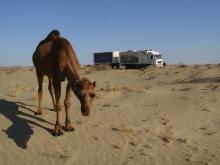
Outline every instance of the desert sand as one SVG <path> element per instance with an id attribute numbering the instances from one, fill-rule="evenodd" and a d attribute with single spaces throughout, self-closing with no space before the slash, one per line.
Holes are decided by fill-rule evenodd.
<path id="1" fill-rule="evenodd" d="M 71 120 L 75 128 L 75 132 L 65 132 L 63 136 L 57 137 L 52 136 L 51 131 L 54 127 L 55 119 L 55 113 L 52 109 L 52 101 L 49 93 L 47 89 L 48 81 L 45 76 L 44 81 L 43 106 L 43 116 L 35 116 L 34 113 L 37 109 L 38 102 L 37 95 L 38 86 L 35 71 L 32 67 L 28 67 L 0 68 L 0 165 L 7 165 L 15 164 L 28 165 L 48 164 L 58 165 L 63 164 L 71 165 L 75 164 L 80 165 L 142 165 L 202 165 L 220 165 L 220 65 L 172 65 L 165 68 L 149 67 L 145 69 L 135 70 L 115 69 L 87 67 L 83 67 L 80 71 L 81 77 L 88 77 L 89 79 L 97 81 L 96 96 L 93 105 L 90 116 L 86 117 L 82 116 L 80 110 L 80 104 L 76 97 L 72 94 Z M 66 81 L 62 85 L 62 103 L 64 99 Z M 61 113 L 63 125 L 65 121 L 64 105 Z"/>

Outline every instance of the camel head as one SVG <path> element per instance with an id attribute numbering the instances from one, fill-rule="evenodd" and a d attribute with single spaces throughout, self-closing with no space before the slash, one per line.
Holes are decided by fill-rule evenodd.
<path id="1" fill-rule="evenodd" d="M 93 100 L 95 98 L 95 94 L 94 90 L 96 86 L 96 81 L 92 82 L 88 79 L 86 78 L 82 78 L 78 80 L 77 80 L 76 84 L 75 93 L 79 100 L 80 100 L 81 106 L 81 112 L 83 116 L 87 116 L 89 115 Z"/>

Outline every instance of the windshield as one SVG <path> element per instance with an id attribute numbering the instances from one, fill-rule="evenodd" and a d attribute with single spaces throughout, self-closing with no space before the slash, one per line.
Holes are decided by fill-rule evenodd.
<path id="1" fill-rule="evenodd" d="M 162 59 L 162 56 L 160 55 L 155 55 L 155 59 Z"/>

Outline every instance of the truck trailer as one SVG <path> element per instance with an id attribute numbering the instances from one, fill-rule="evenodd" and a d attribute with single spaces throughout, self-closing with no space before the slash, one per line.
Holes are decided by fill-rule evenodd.
<path id="1" fill-rule="evenodd" d="M 159 67 L 162 67 L 163 65 L 163 61 L 162 56 L 158 51 L 152 50 L 129 50 L 127 51 L 120 51 L 106 52 L 94 53 L 93 59 L 95 65 L 100 64 L 108 64 L 112 66 L 112 68 L 117 67 L 115 68 L 119 68 L 122 66 L 124 66 L 126 68 L 139 68 L 146 67 L 150 65 L 155 65 Z"/>
<path id="2" fill-rule="evenodd" d="M 102 52 L 94 53 L 93 56 L 93 61 L 95 65 L 102 64 L 108 64 L 112 66 L 112 68 L 116 68 L 114 67 L 119 68 L 120 66 L 120 59 L 119 57 L 120 51 L 113 51 L 111 52 Z"/>

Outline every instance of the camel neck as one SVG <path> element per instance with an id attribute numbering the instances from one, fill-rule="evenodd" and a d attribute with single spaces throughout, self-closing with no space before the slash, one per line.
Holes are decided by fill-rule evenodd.
<path id="1" fill-rule="evenodd" d="M 67 77 L 68 81 L 71 85 L 73 87 L 77 86 L 76 85 L 77 80 L 81 79 L 80 78 L 78 71 L 76 69 L 75 71 L 69 70 L 67 73 Z"/>
<path id="2" fill-rule="evenodd" d="M 79 74 L 78 76 L 74 77 L 75 78 L 70 78 L 69 81 L 71 87 L 73 92 L 77 95 L 77 81 L 80 80 Z"/>
<path id="3" fill-rule="evenodd" d="M 80 78 L 78 70 L 79 69 L 75 66 L 77 65 L 71 64 L 73 65 L 68 65 L 66 69 L 66 76 L 70 85 L 71 85 L 71 87 L 75 94 L 76 83 L 77 85 L 77 80 L 81 79 Z"/>
<path id="4" fill-rule="evenodd" d="M 79 72 L 72 72 L 71 74 L 67 74 L 69 75 L 67 76 L 69 81 L 70 81 L 71 84 L 75 84 L 76 81 L 80 79 L 80 77 L 78 73 Z"/>

